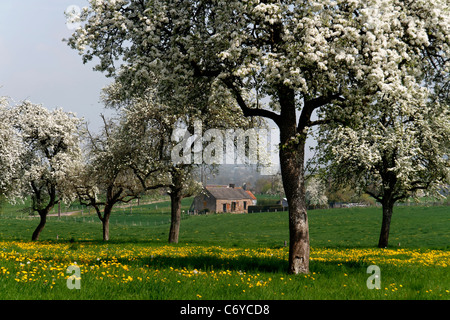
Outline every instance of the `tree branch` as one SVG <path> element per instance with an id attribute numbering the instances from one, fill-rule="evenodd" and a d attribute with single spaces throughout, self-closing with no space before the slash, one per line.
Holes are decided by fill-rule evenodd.
<path id="1" fill-rule="evenodd" d="M 227 87 L 231 90 L 235 97 L 237 102 L 243 113 L 245 117 L 258 116 L 268 118 L 273 120 L 279 127 L 281 123 L 281 119 L 280 115 L 274 112 L 264 109 L 257 109 L 248 107 L 246 103 L 242 97 L 241 93 L 236 87 L 233 82 L 230 78 L 222 79 L 222 80 Z"/>
<path id="2" fill-rule="evenodd" d="M 130 167 L 133 171 L 135 175 L 141 184 L 144 190 L 150 190 L 159 188 L 157 187 L 148 187 L 146 183 L 147 178 L 151 176 L 151 174 L 152 174 L 161 170 L 163 169 L 161 168 L 157 168 L 150 170 L 146 173 L 144 173 L 135 166 L 134 165 L 130 165 Z M 166 187 L 166 185 L 161 186 L 164 187 Z"/>
<path id="3" fill-rule="evenodd" d="M 98 148 L 96 142 L 89 129 L 87 123 L 86 126 L 86 131 L 88 135 L 91 142 L 92 146 L 94 150 L 98 150 Z"/>
<path id="4" fill-rule="evenodd" d="M 104 128 L 107 139 L 109 139 L 110 138 L 109 127 L 106 120 L 105 116 L 102 114 L 100 114 L 100 115 L 102 119 L 104 124 Z"/>
<path id="5" fill-rule="evenodd" d="M 366 193 L 375 199 L 379 202 L 381 203 L 382 201 L 382 197 L 378 196 L 374 193 L 368 190 L 365 190 L 365 194 Z"/>
<path id="6" fill-rule="evenodd" d="M 297 132 L 301 132 L 306 127 L 310 127 L 316 125 L 328 124 L 332 120 L 324 120 L 310 121 L 311 117 L 314 110 L 322 106 L 332 102 L 334 100 L 344 101 L 345 99 L 341 97 L 341 92 L 334 94 L 330 94 L 326 96 L 322 96 L 315 98 L 307 100 L 306 98 L 304 101 L 304 106 L 300 115 L 297 130 Z"/>
<path id="7" fill-rule="evenodd" d="M 322 120 L 309 121 L 307 126 L 310 127 L 318 125 L 322 125 L 331 123 L 333 121 L 330 119 L 320 119 Z"/>
<path id="8" fill-rule="evenodd" d="M 96 211 L 98 217 L 103 223 L 104 219 L 102 216 L 101 211 L 97 204 L 92 204 L 92 205 Z"/>

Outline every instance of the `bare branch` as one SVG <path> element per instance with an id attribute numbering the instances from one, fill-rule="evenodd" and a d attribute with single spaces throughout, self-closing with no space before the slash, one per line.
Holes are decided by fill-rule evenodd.
<path id="1" fill-rule="evenodd" d="M 242 97 L 241 93 L 236 87 L 233 83 L 233 80 L 229 78 L 224 78 L 226 79 L 222 79 L 226 86 L 231 90 L 235 97 L 237 102 L 243 113 L 245 117 L 258 116 L 268 118 L 272 120 L 280 127 L 281 121 L 281 116 L 274 112 L 264 109 L 257 109 L 248 107 L 247 104 Z"/>

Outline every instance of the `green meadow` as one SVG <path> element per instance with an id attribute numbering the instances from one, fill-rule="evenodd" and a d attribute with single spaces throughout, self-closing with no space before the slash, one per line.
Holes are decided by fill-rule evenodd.
<path id="1" fill-rule="evenodd" d="M 290 275 L 286 274 L 288 253 L 288 212 L 273 212 L 242 214 L 183 215 L 179 243 L 169 245 L 167 241 L 170 223 L 170 203 L 166 201 L 156 203 L 130 207 L 117 208 L 110 219 L 110 242 L 102 242 L 101 224 L 97 216 L 84 209 L 70 216 L 50 217 L 38 243 L 29 241 L 38 220 L 22 213 L 18 207 L 4 207 L 0 220 L 0 299 L 192 299 L 196 300 L 223 299 L 398 299 L 450 299 L 450 211 L 448 206 L 400 206 L 395 208 L 391 228 L 389 248 L 382 249 L 376 248 L 381 222 L 381 207 L 310 210 L 309 215 L 311 249 L 310 275 Z M 377 265 L 381 273 L 381 285 L 379 289 L 368 289 L 369 265 Z M 67 269 L 71 265 L 77 266 L 81 272 L 75 279 Z M 81 284 L 80 289 L 68 289 L 68 282 L 74 280 Z M 189 209 L 192 199 L 184 199 L 183 210 Z"/>

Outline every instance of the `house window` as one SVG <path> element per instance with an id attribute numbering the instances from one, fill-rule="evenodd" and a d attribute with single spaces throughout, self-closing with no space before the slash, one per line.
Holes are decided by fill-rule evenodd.
<path id="1" fill-rule="evenodd" d="M 231 212 L 236 211 L 236 202 L 232 202 L 231 207 L 231 211 L 233 211 Z"/>
<path id="2" fill-rule="evenodd" d="M 226 204 L 223 204 L 223 212 L 227 212 L 227 209 L 226 206 L 227 208 Z"/>
<path id="3" fill-rule="evenodd" d="M 243 203 L 244 210 L 248 209 L 247 208 L 247 203 L 245 200 Z"/>

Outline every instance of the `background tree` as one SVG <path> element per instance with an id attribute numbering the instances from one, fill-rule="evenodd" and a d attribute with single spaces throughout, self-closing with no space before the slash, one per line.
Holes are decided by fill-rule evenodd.
<path id="1" fill-rule="evenodd" d="M 54 205 L 60 201 L 70 202 L 75 198 L 70 185 L 71 177 L 76 174 L 81 165 L 81 150 L 79 144 L 79 131 L 82 122 L 71 113 L 65 112 L 61 109 L 49 110 L 40 105 L 25 101 L 14 108 L 13 115 L 14 126 L 20 139 L 22 152 L 19 161 L 15 164 L 20 184 L 18 190 L 23 198 L 31 195 L 32 205 L 32 210 L 40 215 L 40 221 L 32 236 L 32 240 L 38 240 L 39 236 L 46 224 L 47 215 Z"/>
<path id="2" fill-rule="evenodd" d="M 323 183 L 320 179 L 315 177 L 312 177 L 308 179 L 306 186 L 306 197 L 308 205 L 313 206 L 314 208 L 318 207 L 316 206 L 323 207 L 328 205 L 328 199 L 326 195 L 326 191 L 325 187 Z"/>
<path id="3" fill-rule="evenodd" d="M 280 199 L 284 197 L 284 191 L 283 189 L 281 176 L 278 172 L 276 175 L 260 177 L 256 182 L 254 187 L 255 193 L 264 194 L 279 195 Z"/>
<path id="4" fill-rule="evenodd" d="M 398 76 L 408 71 L 410 58 L 427 49 L 434 48 L 433 53 L 444 49 L 438 45 L 448 40 L 448 4 L 445 0 L 404 2 L 395 0 L 381 1 L 264 1 L 203 1 L 199 0 L 171 1 L 94 1 L 83 11 L 82 20 L 85 24 L 69 40 L 69 45 L 82 53 L 84 63 L 97 56 L 101 60 L 94 68 L 113 76 L 131 92 L 141 92 L 152 83 L 156 84 L 158 97 L 168 102 L 186 101 L 186 88 L 196 80 L 203 88 L 216 87 L 226 88 L 234 98 L 245 117 L 261 116 L 270 119 L 280 128 L 280 162 L 284 188 L 289 206 L 289 273 L 309 273 L 309 229 L 306 209 L 304 171 L 305 142 L 310 128 L 371 106 L 365 100 L 373 101 L 370 96 L 381 91 L 388 93 L 392 88 L 405 87 Z M 319 115 L 319 120 L 311 120 L 315 110 Z M 117 68 L 115 64 L 119 57 L 123 63 Z"/>

